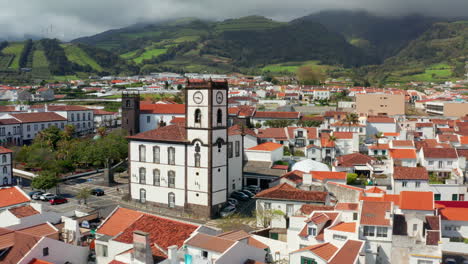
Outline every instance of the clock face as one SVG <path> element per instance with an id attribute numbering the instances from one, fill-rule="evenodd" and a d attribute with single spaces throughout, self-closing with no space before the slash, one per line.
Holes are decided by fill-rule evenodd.
<path id="1" fill-rule="evenodd" d="M 199 104 L 203 102 L 203 95 L 202 93 L 198 91 L 199 92 L 195 92 L 193 95 L 193 101 L 197 104 Z"/>
<path id="2" fill-rule="evenodd" d="M 216 95 L 216 101 L 219 105 L 220 104 L 223 102 L 223 94 L 220 90 Z"/>

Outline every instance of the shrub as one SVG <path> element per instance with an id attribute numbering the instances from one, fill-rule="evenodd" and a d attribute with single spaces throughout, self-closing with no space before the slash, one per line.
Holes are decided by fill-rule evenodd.
<path id="1" fill-rule="evenodd" d="M 355 173 L 348 173 L 347 176 L 347 183 L 348 185 L 352 185 L 357 184 L 357 179 L 358 175 Z"/>
<path id="2" fill-rule="evenodd" d="M 284 145 L 283 151 L 283 155 L 288 156 L 290 156 L 291 155 L 289 147 L 285 146 Z"/>
<path id="3" fill-rule="evenodd" d="M 296 150 L 294 153 L 294 156 L 304 157 L 305 156 L 304 152 L 300 150 Z"/>

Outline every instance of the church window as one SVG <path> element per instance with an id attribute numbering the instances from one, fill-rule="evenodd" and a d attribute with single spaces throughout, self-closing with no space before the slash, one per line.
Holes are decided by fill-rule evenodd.
<path id="1" fill-rule="evenodd" d="M 142 168 L 139 169 L 139 183 L 141 184 L 145 184 L 146 182 L 146 169 L 142 167 Z"/>
<path id="2" fill-rule="evenodd" d="M 169 171 L 168 174 L 168 187 L 171 188 L 175 188 L 175 172 L 173 171 Z"/>
<path id="3" fill-rule="evenodd" d="M 168 194 L 168 207 L 170 208 L 174 208 L 175 206 L 175 194 L 171 192 L 171 193 Z"/>
<path id="4" fill-rule="evenodd" d="M 168 150 L 168 164 L 173 165 L 175 165 L 175 148 L 171 147 L 169 147 Z"/>
<path id="5" fill-rule="evenodd" d="M 195 167 L 200 167 L 200 163 L 201 155 L 199 153 L 195 153 L 195 158 L 194 156 L 195 160 Z"/>
<path id="6" fill-rule="evenodd" d="M 146 160 L 146 147 L 144 145 L 140 145 L 139 148 L 139 161 L 141 162 L 145 162 Z"/>
<path id="7" fill-rule="evenodd" d="M 153 149 L 153 162 L 156 163 L 160 163 L 160 147 L 156 146 L 154 146 Z"/>
<path id="8" fill-rule="evenodd" d="M 195 117 L 194 115 L 195 121 L 195 123 L 200 124 L 201 122 L 201 111 L 200 109 L 196 109 L 195 112 Z"/>
<path id="9" fill-rule="evenodd" d="M 217 114 L 217 124 L 222 124 L 222 110 L 220 109 L 218 109 Z"/>
<path id="10" fill-rule="evenodd" d="M 153 185 L 156 186 L 160 186 L 160 171 L 158 169 L 154 169 L 153 172 Z"/>
<path id="11" fill-rule="evenodd" d="M 142 188 L 141 190 L 140 188 L 140 203 L 145 203 L 146 201 L 146 190 Z"/>

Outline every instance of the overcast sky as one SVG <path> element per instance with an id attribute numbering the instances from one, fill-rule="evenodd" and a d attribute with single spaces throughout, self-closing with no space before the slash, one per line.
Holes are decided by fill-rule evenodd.
<path id="1" fill-rule="evenodd" d="M 396 15 L 412 13 L 419 13 L 434 16 L 466 16 L 468 9 L 468 0 L 0 0 L 0 38 L 22 37 L 26 34 L 32 35 L 45 36 L 45 32 L 49 32 L 49 36 L 56 37 L 67 40 L 82 36 L 92 35 L 106 30 L 119 28 L 142 22 L 150 22 L 182 17 L 194 17 L 219 20 L 250 15 L 263 15 L 274 19 L 286 21 L 312 13 L 328 9 L 365 9 L 372 12 L 389 15 Z"/>

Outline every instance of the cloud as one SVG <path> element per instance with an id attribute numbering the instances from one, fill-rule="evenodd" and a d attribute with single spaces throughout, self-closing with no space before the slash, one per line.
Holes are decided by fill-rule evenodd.
<path id="1" fill-rule="evenodd" d="M 103 31 L 127 26 L 138 23 L 151 22 L 183 17 L 193 17 L 219 20 L 250 15 L 263 15 L 271 18 L 285 21 L 316 12 L 329 9 L 364 9 L 381 15 L 402 15 L 412 13 L 419 13 L 423 15 L 453 17 L 465 16 L 468 9 L 468 0 L 462 0 L 310 0 L 185 0 L 82 0 L 78 1 L 62 0 L 0 0 L 0 38 L 21 38 L 27 35 L 57 37 L 67 40 L 82 36 L 95 34 Z"/>

